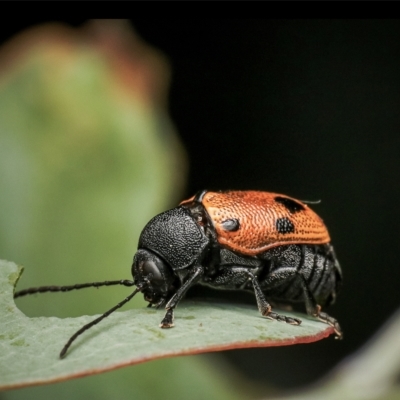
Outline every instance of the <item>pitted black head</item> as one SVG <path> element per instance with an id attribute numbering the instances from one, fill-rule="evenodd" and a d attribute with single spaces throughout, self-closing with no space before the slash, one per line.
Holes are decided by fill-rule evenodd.
<path id="1" fill-rule="evenodd" d="M 174 273 L 171 267 L 164 262 L 160 257 L 148 250 L 144 249 L 139 249 L 135 254 L 132 267 L 132 272 L 135 284 L 144 295 L 145 300 L 158 306 L 166 302 L 177 289 L 179 286 L 179 279 Z"/>
<path id="2" fill-rule="evenodd" d="M 201 255 L 209 243 L 208 239 L 201 228 L 197 224 L 188 210 L 184 207 L 180 206 L 162 213 L 152 218 L 142 231 L 139 241 L 138 249 L 146 249 L 151 251 L 158 255 L 168 263 L 173 270 L 178 270 L 186 268 L 194 264 Z"/>

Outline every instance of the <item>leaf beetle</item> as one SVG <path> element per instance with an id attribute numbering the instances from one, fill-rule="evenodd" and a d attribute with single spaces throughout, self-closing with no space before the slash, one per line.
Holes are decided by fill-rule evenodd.
<path id="1" fill-rule="evenodd" d="M 132 268 L 133 280 L 125 280 L 85 283 L 69 286 L 47 286 L 22 290 L 15 293 L 14 297 L 41 292 L 67 291 L 81 288 L 114 285 L 136 286 L 136 290 L 118 304 L 76 332 L 65 345 L 60 354 L 61 359 L 78 336 L 122 306 L 140 291 L 150 306 L 160 307 L 165 304 L 166 313 L 160 324 L 161 329 L 174 327 L 174 310 L 189 288 L 198 283 L 222 289 L 250 291 L 254 293 L 259 311 L 264 317 L 295 325 L 300 325 L 302 320 L 275 313 L 270 303 L 289 304 L 299 302 L 305 303 L 307 314 L 333 327 L 337 338 L 342 338 L 342 331 L 337 320 L 320 310 L 334 302 L 342 281 L 342 272 L 330 240 L 329 233 L 321 218 L 304 202 L 282 194 L 257 191 L 223 191 L 215 192 L 204 190 L 181 202 L 179 206 L 157 215 L 148 222 L 141 233 Z"/>

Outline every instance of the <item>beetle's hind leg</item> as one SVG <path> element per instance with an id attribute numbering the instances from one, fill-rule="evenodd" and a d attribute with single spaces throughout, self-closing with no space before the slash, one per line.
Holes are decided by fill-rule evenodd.
<path id="1" fill-rule="evenodd" d="M 299 274 L 301 276 L 301 280 L 304 294 L 306 308 L 307 314 L 312 316 L 325 323 L 333 327 L 336 334 L 335 339 L 343 339 L 343 333 L 341 328 L 337 320 L 326 313 L 321 311 L 321 306 L 317 304 L 317 303 L 309 288 L 307 283 L 303 275 Z"/>
<path id="2" fill-rule="evenodd" d="M 318 319 L 323 322 L 333 327 L 336 335 L 335 338 L 340 340 L 343 339 L 343 333 L 341 328 L 337 320 L 326 313 L 324 312 L 320 312 L 320 306 L 318 306 L 318 308 L 317 315 L 313 315 Z"/>

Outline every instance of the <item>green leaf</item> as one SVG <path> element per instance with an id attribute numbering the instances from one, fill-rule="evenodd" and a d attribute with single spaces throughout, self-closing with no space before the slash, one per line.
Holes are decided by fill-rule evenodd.
<path id="1" fill-rule="evenodd" d="M 309 343 L 328 336 L 333 332 L 332 328 L 322 323 L 310 319 L 302 315 L 303 323 L 299 327 L 262 318 L 255 307 L 227 304 L 190 301 L 183 302 L 176 311 L 175 328 L 166 330 L 157 327 L 164 313 L 157 310 L 145 308 L 121 312 L 116 312 L 82 335 L 73 343 L 65 359 L 59 359 L 58 354 L 69 337 L 81 327 L 95 318 L 95 316 L 83 316 L 75 318 L 38 317 L 28 318 L 17 308 L 13 301 L 13 290 L 22 270 L 12 262 L 2 261 L 0 265 L 0 317 L 2 329 L 0 339 L 0 390 L 59 381 L 88 375 L 160 358 L 181 355 L 237 348 L 286 345 L 300 343 Z"/>

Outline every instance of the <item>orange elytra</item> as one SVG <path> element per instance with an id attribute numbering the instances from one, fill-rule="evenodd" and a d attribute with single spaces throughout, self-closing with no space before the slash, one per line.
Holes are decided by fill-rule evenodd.
<path id="1" fill-rule="evenodd" d="M 218 242 L 231 250 L 246 255 L 253 256 L 277 246 L 291 244 L 322 244 L 330 242 L 330 237 L 327 229 L 322 220 L 307 204 L 288 196 L 275 193 L 256 191 L 238 191 L 210 192 L 202 194 L 201 202 L 207 212 L 216 231 Z M 226 222 L 235 220 L 238 224 L 237 229 L 231 229 Z M 180 203 L 187 204 L 193 201 L 194 197 Z"/>

